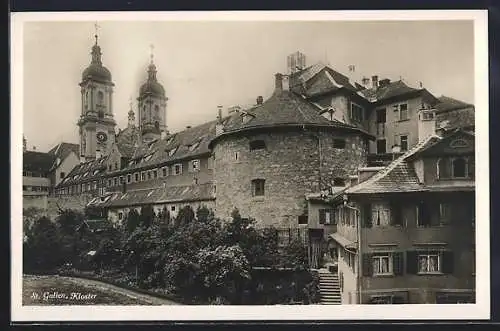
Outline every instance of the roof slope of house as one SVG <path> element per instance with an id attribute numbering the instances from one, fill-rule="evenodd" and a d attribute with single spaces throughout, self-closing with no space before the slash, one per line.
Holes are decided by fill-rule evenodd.
<path id="1" fill-rule="evenodd" d="M 127 158 L 131 158 L 134 154 L 136 148 L 139 144 L 139 128 L 135 126 L 130 126 L 119 132 L 116 137 L 115 140 L 117 147 L 122 157 Z"/>
<path id="2" fill-rule="evenodd" d="M 447 96 L 441 95 L 443 96 L 438 97 L 439 103 L 438 102 L 435 106 L 436 110 L 437 113 L 446 112 L 453 110 L 461 109 L 466 108 L 472 108 L 475 106 L 473 105 Z"/>
<path id="3" fill-rule="evenodd" d="M 79 146 L 80 145 L 71 143 L 62 142 L 52 148 L 48 153 L 53 155 L 61 159 L 61 160 L 65 159 L 72 151 L 78 158 L 79 154 Z"/>
<path id="4" fill-rule="evenodd" d="M 106 162 L 107 156 L 100 157 L 102 158 L 81 163 L 75 166 L 61 182 L 56 186 L 58 187 L 77 184 L 82 183 L 98 180 L 102 177 L 106 170 Z"/>
<path id="5" fill-rule="evenodd" d="M 442 139 L 436 135 L 431 135 L 420 142 L 411 149 L 392 162 L 386 167 L 365 181 L 351 187 L 346 190 L 345 193 L 350 194 L 386 193 L 399 192 L 408 192 L 423 191 L 427 190 L 423 184 L 421 184 L 411 164 L 406 160 L 411 156 L 418 152 L 428 148 Z"/>
<path id="6" fill-rule="evenodd" d="M 92 199 L 89 203 L 88 206 L 111 207 L 119 207 L 136 206 L 150 204 L 160 204 L 181 202 L 214 200 L 215 198 L 213 191 L 213 184 L 207 182 L 206 184 L 169 187 L 157 187 L 148 189 L 132 190 L 125 192 L 120 192 L 112 193 L 104 197 L 96 198 Z"/>
<path id="7" fill-rule="evenodd" d="M 53 154 L 41 152 L 33 151 L 27 151 L 23 153 L 23 171 L 39 172 L 45 174 L 49 173 L 56 158 Z"/>

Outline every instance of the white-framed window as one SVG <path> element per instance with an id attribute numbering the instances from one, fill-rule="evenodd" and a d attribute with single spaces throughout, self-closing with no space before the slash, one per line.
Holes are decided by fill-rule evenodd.
<path id="1" fill-rule="evenodd" d="M 174 147 L 176 148 L 173 148 L 167 151 L 169 156 L 173 156 L 176 152 L 178 148 L 179 147 Z"/>
<path id="2" fill-rule="evenodd" d="M 182 164 L 178 163 L 180 164 L 175 164 L 173 167 L 173 174 L 176 175 L 181 175 L 182 173 Z"/>
<path id="3" fill-rule="evenodd" d="M 108 187 L 111 187 L 112 185 L 112 179 L 108 179 Z"/>
<path id="4" fill-rule="evenodd" d="M 335 211 L 334 209 L 320 209 L 319 212 L 319 224 L 325 224 L 327 225 L 336 224 Z"/>
<path id="5" fill-rule="evenodd" d="M 141 172 L 141 181 L 145 181 L 146 179 L 146 173 L 145 172 Z"/>
<path id="6" fill-rule="evenodd" d="M 418 273 L 423 274 L 441 273 L 441 262 L 440 255 L 435 253 L 423 253 L 425 254 L 420 253 L 418 256 Z"/>
<path id="7" fill-rule="evenodd" d="M 162 176 L 164 177 L 168 176 L 168 167 L 163 167 L 162 170 Z"/>
<path id="8" fill-rule="evenodd" d="M 372 259 L 373 275 L 392 275 L 393 273 L 393 261 L 392 257 L 390 253 L 386 253 L 388 254 L 378 254 L 373 256 Z"/>
<path id="9" fill-rule="evenodd" d="M 124 177 L 122 176 L 120 176 L 119 179 L 120 184 L 123 184 L 124 182 Z"/>
<path id="10" fill-rule="evenodd" d="M 114 184 L 114 186 L 117 186 L 118 184 L 118 178 L 116 177 L 113 178 Z"/>
<path id="11" fill-rule="evenodd" d="M 135 181 L 135 182 L 139 182 L 139 173 L 135 173 L 134 175 L 135 179 L 134 177 Z"/>
<path id="12" fill-rule="evenodd" d="M 394 105 L 394 110 L 396 121 L 402 121 L 407 120 L 409 119 L 408 112 L 408 104 L 405 103 L 403 104 Z"/>
<path id="13" fill-rule="evenodd" d="M 132 175 L 131 174 L 127 174 L 127 183 L 131 183 L 132 179 Z"/>
<path id="14" fill-rule="evenodd" d="M 360 106 L 356 104 L 351 102 L 351 119 L 356 122 L 362 122 L 364 118 L 363 113 L 363 108 Z"/>
<path id="15" fill-rule="evenodd" d="M 212 170 L 214 167 L 215 160 L 214 156 L 210 156 L 208 159 L 207 169 Z"/>
<path id="16" fill-rule="evenodd" d="M 158 173 L 157 169 L 156 169 L 152 171 L 153 177 L 153 179 L 156 179 L 158 177 Z"/>
<path id="17" fill-rule="evenodd" d="M 147 180 L 151 180 L 152 178 L 152 172 L 151 171 L 147 171 Z"/>
<path id="18" fill-rule="evenodd" d="M 237 151 L 233 153 L 233 161 L 234 161 L 236 162 L 240 160 L 240 153 Z"/>
<path id="19" fill-rule="evenodd" d="M 386 226 L 390 225 L 390 209 L 388 205 L 387 204 L 377 203 L 373 203 L 372 206 L 372 225 L 375 226 Z"/>
<path id="20" fill-rule="evenodd" d="M 192 160 L 191 163 L 191 171 L 194 172 L 198 172 L 200 169 L 200 160 L 196 159 L 197 160 Z"/>

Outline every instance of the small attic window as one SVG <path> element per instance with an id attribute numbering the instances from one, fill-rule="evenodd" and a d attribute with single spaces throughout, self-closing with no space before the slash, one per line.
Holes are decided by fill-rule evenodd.
<path id="1" fill-rule="evenodd" d="M 190 151 L 194 151 L 200 144 L 200 140 L 197 141 L 188 146 L 189 150 Z"/>
<path id="2" fill-rule="evenodd" d="M 173 148 L 169 150 L 167 150 L 168 156 L 173 156 L 176 152 L 178 148 L 179 147 L 174 147 L 176 148 Z"/>
<path id="3" fill-rule="evenodd" d="M 255 141 L 251 141 L 249 144 L 250 151 L 266 149 L 266 145 L 264 140 L 253 140 Z"/>
<path id="4" fill-rule="evenodd" d="M 88 171 L 84 173 L 83 177 L 87 177 L 89 173 Z"/>
<path id="5" fill-rule="evenodd" d="M 335 178 L 334 178 L 333 182 L 333 186 L 345 186 L 345 180 L 343 178 L 337 177 Z"/>
<path id="6" fill-rule="evenodd" d="M 97 168 L 95 171 L 94 169 L 93 175 L 96 175 L 99 171 Z"/>
<path id="7" fill-rule="evenodd" d="M 453 148 L 463 148 L 468 147 L 469 144 L 464 140 L 462 139 L 456 139 L 450 143 L 450 147 Z"/>
<path id="8" fill-rule="evenodd" d="M 153 154 L 150 154 L 145 157 L 144 158 L 144 162 L 146 162 L 150 160 L 152 158 Z"/>
<path id="9" fill-rule="evenodd" d="M 170 136 L 169 138 L 168 136 L 166 143 L 167 145 L 173 142 L 175 136 Z"/>

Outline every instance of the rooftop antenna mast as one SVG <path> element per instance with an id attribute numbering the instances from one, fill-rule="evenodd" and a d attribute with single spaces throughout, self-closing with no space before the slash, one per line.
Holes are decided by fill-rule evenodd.
<path id="1" fill-rule="evenodd" d="M 99 26 L 97 22 L 95 22 L 94 24 L 95 34 L 94 33 L 95 40 L 96 45 L 98 41 L 98 32 L 101 27 Z"/>

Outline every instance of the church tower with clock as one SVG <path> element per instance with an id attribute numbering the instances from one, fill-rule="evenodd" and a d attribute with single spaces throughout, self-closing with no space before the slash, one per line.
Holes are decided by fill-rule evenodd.
<path id="1" fill-rule="evenodd" d="M 115 140 L 115 128 L 116 124 L 113 113 L 112 102 L 113 90 L 114 84 L 109 70 L 103 66 L 101 58 L 101 49 L 98 43 L 97 30 L 95 36 L 95 43 L 92 48 L 91 54 L 92 56 L 90 65 L 82 72 L 82 79 L 79 85 L 81 88 L 81 114 L 78 122 L 80 139 L 80 161 L 82 162 L 98 158 L 107 154 Z"/>

